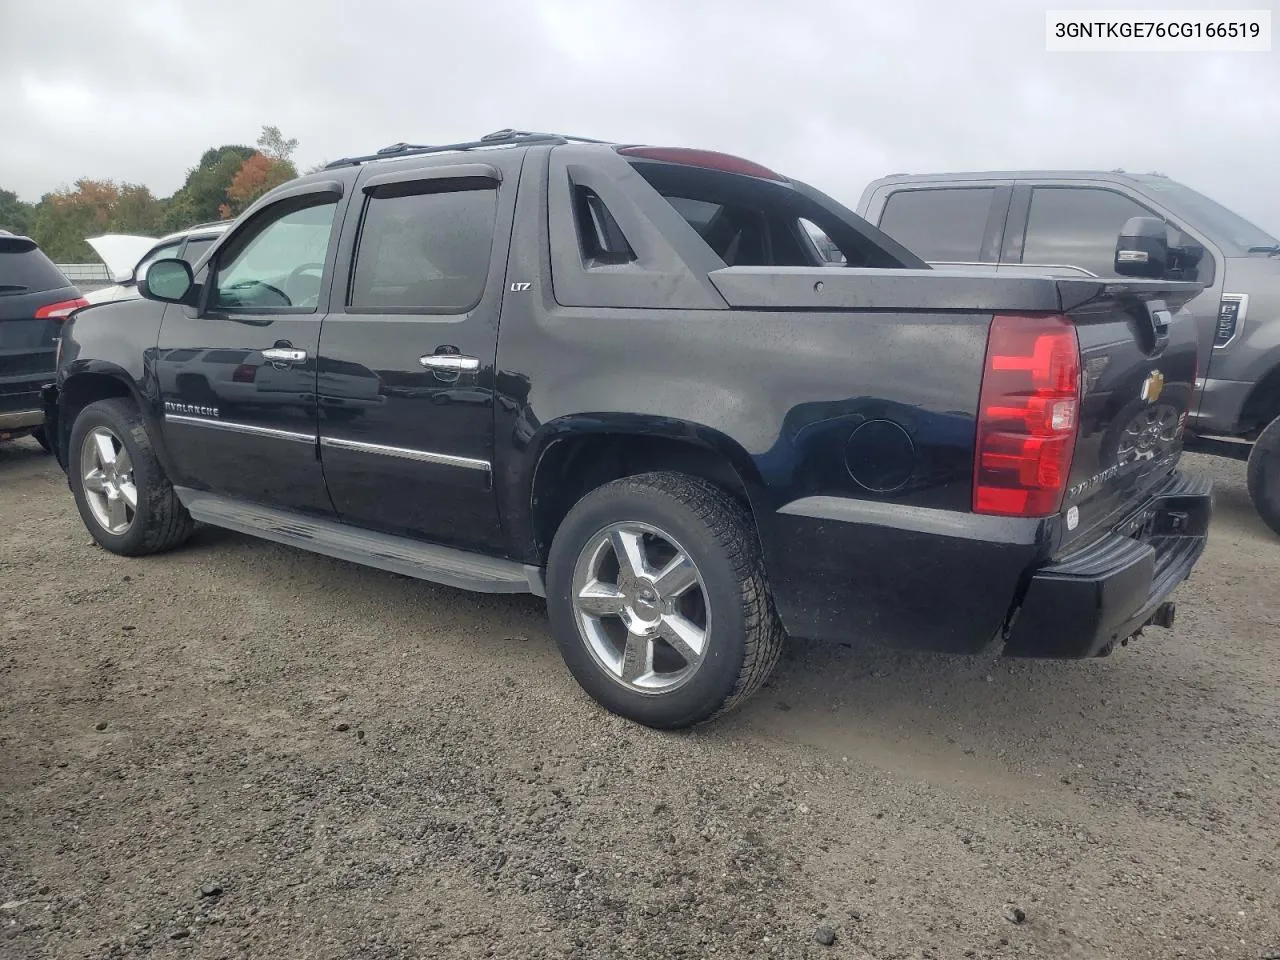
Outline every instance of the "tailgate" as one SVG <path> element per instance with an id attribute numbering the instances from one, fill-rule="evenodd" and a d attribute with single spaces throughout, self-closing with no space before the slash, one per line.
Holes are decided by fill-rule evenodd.
<path id="1" fill-rule="evenodd" d="M 1180 308 L 1202 291 L 1199 284 L 1140 280 L 1109 282 L 1085 279 L 1061 279 L 1057 281 L 1064 313 L 1075 323 L 1080 346 L 1082 390 L 1078 435 L 1063 505 L 1066 520 L 1062 545 L 1081 544 L 1131 517 L 1173 470 L 1181 454 L 1183 432 L 1198 371 L 1198 339 L 1194 319 Z"/>

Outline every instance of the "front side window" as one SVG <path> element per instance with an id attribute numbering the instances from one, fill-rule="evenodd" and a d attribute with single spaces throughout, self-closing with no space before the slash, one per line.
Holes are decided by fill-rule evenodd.
<path id="1" fill-rule="evenodd" d="M 220 309 L 241 310 L 280 308 L 315 309 L 319 300 L 325 261 L 337 205 L 336 200 L 328 197 L 324 202 L 311 204 L 302 208 L 283 206 L 280 213 L 241 236 L 233 238 L 219 258 L 214 286 L 214 305 Z"/>
<path id="2" fill-rule="evenodd" d="M 353 272 L 349 304 L 353 309 L 416 311 L 427 313 L 463 313 L 475 307 L 482 297 L 489 270 L 497 207 L 497 191 L 492 188 L 373 196 L 367 203 Z"/>
<path id="3" fill-rule="evenodd" d="M 940 263 L 983 263 L 982 248 L 994 193 L 994 187 L 901 190 L 892 194 L 887 201 L 879 226 L 886 233 L 927 262 Z"/>
<path id="4" fill-rule="evenodd" d="M 1153 213 L 1122 194 L 1106 189 L 1077 187 L 1039 187 L 1032 191 L 1022 260 L 1023 264 L 1080 267 L 1099 277 L 1113 277 L 1116 245 L 1123 226 L 1131 217 L 1153 217 Z"/>

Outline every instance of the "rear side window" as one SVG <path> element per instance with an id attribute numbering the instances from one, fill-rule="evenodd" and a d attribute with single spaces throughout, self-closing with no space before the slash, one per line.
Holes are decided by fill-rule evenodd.
<path id="1" fill-rule="evenodd" d="M 46 292 L 70 286 L 70 282 L 66 277 L 40 249 L 31 246 L 29 241 L 21 238 L 0 236 L 0 296 Z"/>
<path id="2" fill-rule="evenodd" d="M 928 262 L 948 262 L 971 263 L 982 262 L 982 247 L 994 192 L 993 187 L 901 190 L 891 194 L 884 209 L 879 226 L 886 233 Z"/>
<path id="3" fill-rule="evenodd" d="M 462 313 L 475 307 L 482 297 L 488 275 L 497 208 L 497 190 L 475 189 L 374 196 L 367 203 L 353 270 L 349 306 L 356 309 L 419 311 L 429 313 Z"/>
<path id="4" fill-rule="evenodd" d="M 1113 277 L 1115 250 L 1119 234 L 1126 221 L 1132 217 L 1153 216 L 1146 208 L 1117 192 L 1103 189 L 1078 187 L 1039 187 L 1032 191 L 1022 260 L 1024 264 L 1081 267 L 1098 276 Z"/>

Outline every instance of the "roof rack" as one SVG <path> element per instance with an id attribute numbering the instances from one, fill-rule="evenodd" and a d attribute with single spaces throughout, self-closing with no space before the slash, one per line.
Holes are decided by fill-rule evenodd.
<path id="1" fill-rule="evenodd" d="M 398 143 L 383 148 L 372 154 L 338 159 L 325 165 L 325 170 L 361 164 L 369 161 L 454 151 L 464 151 L 486 147 L 508 145 L 530 145 L 544 143 L 561 143 L 575 142 L 600 144 L 608 141 L 563 134 L 525 131 L 508 128 L 484 135 L 478 140 L 442 145 L 425 145 Z"/>

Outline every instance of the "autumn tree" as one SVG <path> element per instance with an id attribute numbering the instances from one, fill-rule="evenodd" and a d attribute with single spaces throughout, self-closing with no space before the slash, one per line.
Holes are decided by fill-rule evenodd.
<path id="1" fill-rule="evenodd" d="M 297 170 L 291 161 L 272 156 L 259 151 L 244 161 L 227 191 L 228 202 L 220 207 L 220 215 L 225 218 L 239 215 L 266 192 L 296 177 Z"/>
<path id="2" fill-rule="evenodd" d="M 36 206 L 31 221 L 31 235 L 51 259 L 60 262 L 80 262 L 93 261 L 95 256 L 84 238 L 108 232 L 113 208 L 119 198 L 119 188 L 112 182 L 83 178 L 76 181 L 74 190 L 60 190 L 46 194 Z"/>

